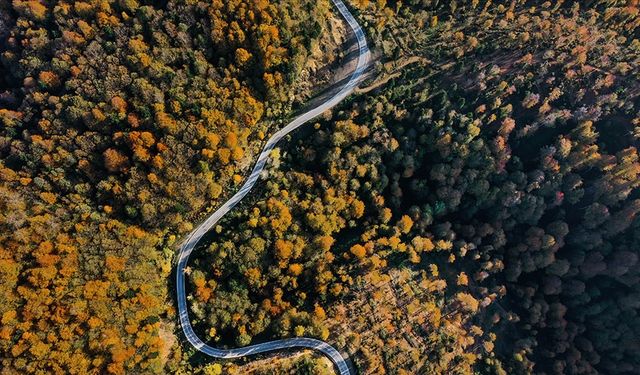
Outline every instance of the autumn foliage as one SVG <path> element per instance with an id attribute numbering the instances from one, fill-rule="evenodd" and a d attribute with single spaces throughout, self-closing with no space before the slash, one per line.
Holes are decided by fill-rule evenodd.
<path id="1" fill-rule="evenodd" d="M 175 334 L 175 316 L 168 283 L 176 243 L 192 226 L 191 221 L 209 205 L 215 205 L 241 180 L 271 120 L 289 110 L 292 98 L 283 95 L 303 68 L 313 36 L 307 30 L 325 20 L 326 5 L 315 2 L 193 1 L 19 1 L 0 1 L 0 255 L 0 368 L 2 373 L 65 373 L 76 374 L 175 373 L 179 367 L 192 371 L 182 358 Z M 213 295 L 213 285 L 196 278 L 197 300 L 207 302 Z M 266 88 L 265 73 L 280 77 L 277 88 Z M 293 265 L 291 274 L 302 272 Z"/>

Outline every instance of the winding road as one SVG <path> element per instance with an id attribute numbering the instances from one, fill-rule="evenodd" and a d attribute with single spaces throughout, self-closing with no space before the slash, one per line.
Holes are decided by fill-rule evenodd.
<path id="1" fill-rule="evenodd" d="M 340 375 L 349 375 L 350 371 L 345 360 L 335 348 L 323 341 L 311 338 L 293 338 L 276 340 L 234 349 L 219 349 L 208 345 L 195 334 L 190 322 L 185 291 L 185 270 L 190 255 L 202 237 L 228 212 L 245 197 L 255 184 L 264 168 L 270 153 L 282 138 L 302 125 L 338 104 L 351 93 L 359 82 L 367 66 L 370 56 L 365 36 L 360 26 L 344 4 L 342 0 L 331 0 L 339 12 L 349 25 L 356 37 L 359 51 L 357 66 L 350 79 L 337 94 L 314 108 L 296 118 L 285 127 L 278 131 L 269 139 L 261 152 L 251 173 L 238 192 L 214 212 L 200 225 L 191 232 L 180 248 L 176 273 L 176 281 L 179 321 L 185 336 L 189 343 L 198 350 L 214 358 L 225 359 L 236 358 L 284 349 L 305 348 L 319 351 L 328 357 L 335 365 Z"/>

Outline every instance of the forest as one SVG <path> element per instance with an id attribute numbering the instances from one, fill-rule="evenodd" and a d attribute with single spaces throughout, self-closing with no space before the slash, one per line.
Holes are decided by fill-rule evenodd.
<path id="1" fill-rule="evenodd" d="M 298 81 L 325 25 L 329 8 L 328 1 L 176 1 L 100 0 L 72 1 L 0 0 L 0 221 L 0 373 L 63 373 L 80 374 L 169 373 L 183 366 L 169 282 L 176 245 L 208 207 L 216 206 L 242 179 L 263 139 L 293 105 L 289 89 Z"/>
<path id="2" fill-rule="evenodd" d="M 540 1 L 522 0 L 349 0 L 375 52 L 374 75 L 340 107 L 299 130 L 272 153 L 269 168 L 253 192 L 207 236 L 207 243 L 193 254 L 187 278 L 191 319 L 198 336 L 215 347 L 236 347 L 278 338 L 302 336 L 326 340 L 346 355 L 360 374 L 634 374 L 640 372 L 640 109 L 640 18 L 637 0 Z M 205 213 L 223 202 L 241 184 L 263 142 L 294 109 L 296 88 L 329 26 L 329 1 L 263 0 L 75 1 L 0 0 L 0 302 L 0 373 L 63 373 L 328 374 L 327 361 L 306 355 L 248 363 L 216 361 L 193 353 L 177 329 L 171 273 L 178 244 Z"/>

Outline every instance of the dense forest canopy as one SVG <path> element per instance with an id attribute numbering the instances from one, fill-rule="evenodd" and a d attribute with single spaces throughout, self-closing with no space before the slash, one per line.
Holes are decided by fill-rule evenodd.
<path id="1" fill-rule="evenodd" d="M 191 221 L 206 207 L 213 206 L 236 187 L 273 121 L 289 111 L 292 99 L 289 89 L 297 80 L 313 45 L 324 28 L 330 7 L 328 1 L 89 1 L 0 1 L 0 284 L 0 368 L 5 372 L 112 373 L 172 372 L 182 359 L 174 337 L 172 300 L 168 299 L 168 282 L 176 239 L 191 229 Z"/>

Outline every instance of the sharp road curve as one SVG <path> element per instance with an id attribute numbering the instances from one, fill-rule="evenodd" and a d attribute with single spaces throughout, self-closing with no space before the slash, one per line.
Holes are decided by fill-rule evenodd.
<path id="1" fill-rule="evenodd" d="M 338 104 L 352 92 L 359 82 L 367 66 L 370 54 L 364 34 L 360 26 L 344 4 L 342 0 L 331 0 L 353 31 L 357 39 L 359 52 L 357 66 L 350 79 L 341 89 L 338 93 L 321 104 L 296 118 L 285 127 L 278 131 L 269 139 L 261 152 L 251 173 L 238 192 L 207 218 L 204 222 L 191 232 L 181 247 L 179 253 L 176 274 L 176 281 L 179 321 L 185 336 L 189 343 L 198 350 L 214 358 L 227 359 L 236 358 L 284 349 L 305 348 L 316 350 L 327 356 L 335 364 L 340 375 L 349 375 L 350 371 L 344 359 L 336 349 L 327 343 L 313 338 L 291 338 L 272 341 L 240 348 L 228 349 L 215 348 L 206 344 L 195 333 L 190 323 L 185 290 L 185 270 L 190 255 L 202 237 L 206 233 L 228 212 L 247 195 L 257 181 L 267 162 L 271 151 L 282 138 L 302 125 Z"/>

